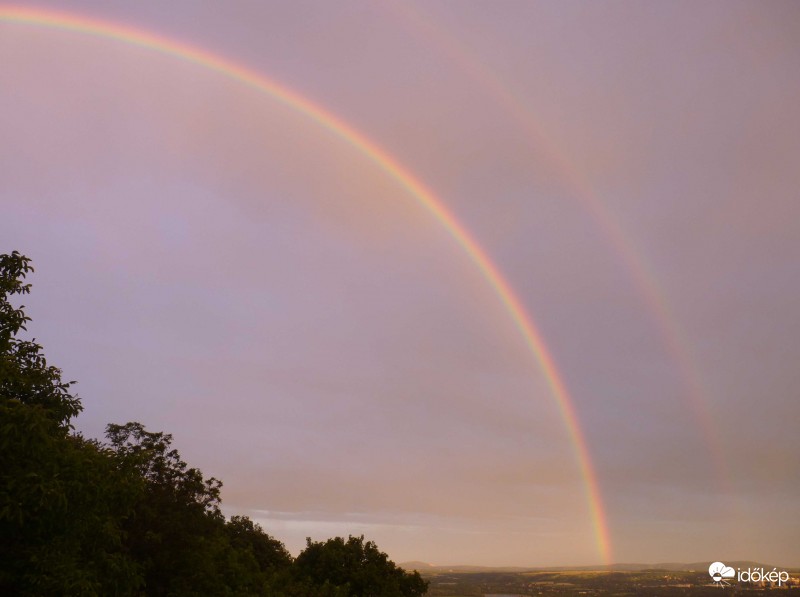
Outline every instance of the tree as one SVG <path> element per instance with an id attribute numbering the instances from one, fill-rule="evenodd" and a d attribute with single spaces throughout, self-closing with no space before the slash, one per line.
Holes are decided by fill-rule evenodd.
<path id="1" fill-rule="evenodd" d="M 134 498 L 131 480 L 120 471 L 108 450 L 94 442 L 70 433 L 71 421 L 81 410 L 80 400 L 69 392 L 72 382 L 63 382 L 59 368 L 48 365 L 38 343 L 17 337 L 29 320 L 22 307 L 13 307 L 10 296 L 28 294 L 31 286 L 23 281 L 33 269 L 28 258 L 14 252 L 0 257 L 0 539 L 0 594 L 118 594 L 133 592 L 140 583 L 137 565 L 125 555 L 120 521 L 126 516 Z"/>
<path id="2" fill-rule="evenodd" d="M 62 382 L 60 369 L 48 365 L 42 351 L 42 347 L 33 340 L 28 341 L 17 338 L 20 331 L 26 331 L 26 323 L 31 319 L 24 313 L 24 305 L 16 309 L 9 301 L 10 295 L 24 295 L 30 292 L 31 285 L 23 283 L 27 274 L 34 271 L 29 259 L 15 251 L 10 255 L 0 255 L 0 399 L 7 408 L 17 403 L 32 407 L 39 407 L 42 415 L 55 423 L 62 431 L 66 431 L 72 418 L 82 410 L 79 398 L 70 393 L 69 388 L 75 382 Z"/>
<path id="3" fill-rule="evenodd" d="M 200 470 L 188 467 L 172 445 L 172 436 L 161 432 L 148 432 L 141 423 L 132 422 L 124 425 L 107 425 L 107 437 L 109 445 L 122 469 L 132 472 L 143 481 L 143 490 L 135 504 L 131 515 L 123 523 L 127 537 L 126 544 L 131 556 L 143 567 L 144 583 L 148 595 L 159 595 L 197 593 L 212 594 L 221 591 L 221 580 L 218 573 L 220 550 L 224 551 L 223 530 L 224 520 L 219 507 L 221 482 L 213 478 L 205 479 Z"/>
<path id="4" fill-rule="evenodd" d="M 291 567 L 293 559 L 282 543 L 266 534 L 261 527 L 245 516 L 232 516 L 225 526 L 226 535 L 229 543 L 228 563 L 224 572 L 226 576 L 228 585 L 247 590 L 249 594 L 286 595 L 291 581 Z"/>
<path id="5" fill-rule="evenodd" d="M 428 586 L 417 573 L 409 574 L 394 565 L 373 543 L 354 537 L 309 544 L 294 563 L 283 545 L 246 517 L 235 516 L 226 522 L 220 511 L 220 482 L 187 465 L 172 446 L 172 435 L 149 431 L 139 422 L 107 426 L 106 444 L 74 433 L 71 421 L 82 409 L 79 398 L 69 391 L 73 382 L 62 382 L 62 370 L 47 364 L 39 343 L 18 338 L 30 318 L 10 302 L 11 296 L 28 294 L 31 286 L 23 281 L 32 270 L 29 259 L 16 252 L 0 256 L 0 595 L 252 595 L 314 597 L 376 596 L 399 597 L 423 595 Z"/>
<path id="6" fill-rule="evenodd" d="M 226 594 L 237 595 L 281 594 L 292 560 L 282 543 L 272 538 L 247 517 L 235 516 L 227 523 L 219 510 L 221 482 L 213 478 L 206 479 L 199 469 L 188 467 L 172 444 L 172 436 L 161 432 L 148 432 L 142 424 L 133 422 L 122 425 L 107 425 L 107 436 L 109 445 L 121 467 L 134 472 L 144 485 L 131 515 L 124 522 L 127 550 L 142 567 L 146 594 L 152 595 Z"/>
<path id="7" fill-rule="evenodd" d="M 73 382 L 62 382 L 62 372 L 47 362 L 38 343 L 18 337 L 30 320 L 22 306 L 16 308 L 9 299 L 31 292 L 24 279 L 33 269 L 28 258 L 16 253 L 0 256 L 0 595 L 133 595 L 200 594 L 263 595 L 277 568 L 288 569 L 291 559 L 284 547 L 247 519 L 238 516 L 226 525 L 219 508 L 221 483 L 182 462 L 169 434 L 148 432 L 140 423 L 108 426 L 108 445 L 73 433 L 71 421 L 82 409 L 79 398 L 69 391 Z"/>
<path id="8" fill-rule="evenodd" d="M 261 571 L 266 572 L 287 568 L 292 564 L 292 558 L 283 543 L 271 537 L 263 531 L 262 527 L 245 516 L 232 516 L 226 525 L 226 531 L 232 546 L 236 549 L 251 552 Z"/>
<path id="9" fill-rule="evenodd" d="M 347 541 L 340 537 L 330 539 L 325 542 L 313 542 L 308 538 L 306 549 L 297 556 L 295 563 L 296 573 L 299 579 L 317 588 L 328 587 L 346 591 L 342 594 L 357 597 L 412 597 L 426 594 L 428 583 L 422 580 L 418 572 L 408 573 L 398 567 L 371 541 L 364 542 L 364 535 L 359 537 L 349 536 Z"/>

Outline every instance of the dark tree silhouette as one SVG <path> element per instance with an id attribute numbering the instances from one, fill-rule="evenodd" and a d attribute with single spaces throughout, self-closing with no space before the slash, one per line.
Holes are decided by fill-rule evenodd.
<path id="1" fill-rule="evenodd" d="M 70 392 L 71 382 L 63 382 L 59 368 L 48 365 L 39 344 L 18 337 L 29 320 L 22 306 L 14 307 L 10 302 L 11 296 L 28 294 L 31 286 L 23 281 L 33 269 L 28 258 L 16 253 L 0 256 L 0 594 L 110 594 L 132 592 L 139 584 L 138 567 L 125 554 L 121 524 L 135 498 L 135 481 L 119 470 L 109 452 L 99 444 L 70 433 L 71 419 L 81 411 L 80 400 Z"/>
<path id="2" fill-rule="evenodd" d="M 331 587 L 345 590 L 347 595 L 358 597 L 409 597 L 422 595 L 426 592 L 428 583 L 422 580 L 418 572 L 408 573 L 398 567 L 371 541 L 364 541 L 364 535 L 358 537 L 350 536 L 346 541 L 340 537 L 330 539 L 325 542 L 313 542 L 308 538 L 306 549 L 300 553 L 295 562 L 296 571 L 300 578 L 310 583 L 312 587 Z"/>
<path id="3" fill-rule="evenodd" d="M 0 256 L 0 595 L 114 595 L 118 596 L 247 595 L 323 597 L 364 596 L 398 597 L 424 595 L 427 585 L 417 573 L 409 574 L 394 565 L 373 543 L 357 537 L 331 539 L 325 543 L 310 543 L 294 562 L 284 546 L 247 517 L 235 516 L 227 522 L 220 511 L 220 482 L 187 465 L 172 446 L 172 435 L 149 431 L 139 422 L 107 426 L 107 443 L 86 439 L 73 431 L 71 421 L 83 408 L 59 369 L 47 363 L 39 343 L 19 338 L 30 318 L 10 301 L 13 296 L 28 294 L 27 274 L 33 271 L 29 259 L 16 252 Z"/>

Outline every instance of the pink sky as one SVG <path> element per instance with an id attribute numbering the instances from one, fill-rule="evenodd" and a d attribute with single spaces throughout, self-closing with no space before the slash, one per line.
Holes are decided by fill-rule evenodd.
<path id="1" fill-rule="evenodd" d="M 114 40 L 0 20 L 0 252 L 20 251 L 35 260 L 34 291 L 25 303 L 48 356 L 77 386 L 85 407 L 76 427 L 98 437 L 107 422 L 142 421 L 149 429 L 169 431 L 186 461 L 223 480 L 225 512 L 249 514 L 296 553 L 308 537 L 365 534 L 397 561 L 500 565 L 558 565 L 600 563 L 584 484 L 567 428 L 542 372 L 502 303 L 466 254 L 403 187 L 340 138 L 272 98 L 200 66 Z M 795 3 L 541 3 L 115 2 L 106 0 L 19 4 L 113 21 L 203 48 L 282 83 L 338 116 L 393 156 L 433 190 L 493 259 L 537 323 L 571 393 L 605 502 L 614 562 L 755 560 L 800 566 L 798 518 L 800 297 L 800 9 Z M 643 270 L 665 307 L 660 313 L 647 303 Z M 616 245 L 591 205 L 624 236 Z"/>

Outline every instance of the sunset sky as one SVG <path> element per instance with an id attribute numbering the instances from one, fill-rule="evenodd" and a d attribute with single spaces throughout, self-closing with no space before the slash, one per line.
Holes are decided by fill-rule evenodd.
<path id="1" fill-rule="evenodd" d="M 297 555 L 306 539 L 363 533 L 398 562 L 535 566 L 745 560 L 800 567 L 800 4 L 793 2 L 434 2 L 72 1 L 7 4 L 0 4 L 0 254 L 17 250 L 34 259 L 33 293 L 23 301 L 50 362 L 75 381 L 85 409 L 75 427 L 90 437 L 101 437 L 106 423 L 135 420 L 172 434 L 184 460 L 223 481 L 224 513 L 249 515 Z"/>

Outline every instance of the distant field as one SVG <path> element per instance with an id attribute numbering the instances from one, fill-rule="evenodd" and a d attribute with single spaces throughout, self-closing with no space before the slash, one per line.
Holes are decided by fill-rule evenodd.
<path id="1" fill-rule="evenodd" d="M 712 584 L 706 571 L 679 571 L 654 569 L 633 571 L 579 570 L 513 570 L 505 569 L 473 571 L 430 567 L 419 571 L 430 584 L 428 595 L 435 597 L 499 597 L 589 595 L 618 596 L 648 596 L 711 595 L 718 597 L 779 591 L 775 594 L 783 594 L 779 589 L 756 585 L 734 585 L 723 588 Z M 793 574 L 789 594 L 796 594 L 800 597 L 800 585 L 797 574 Z"/>

